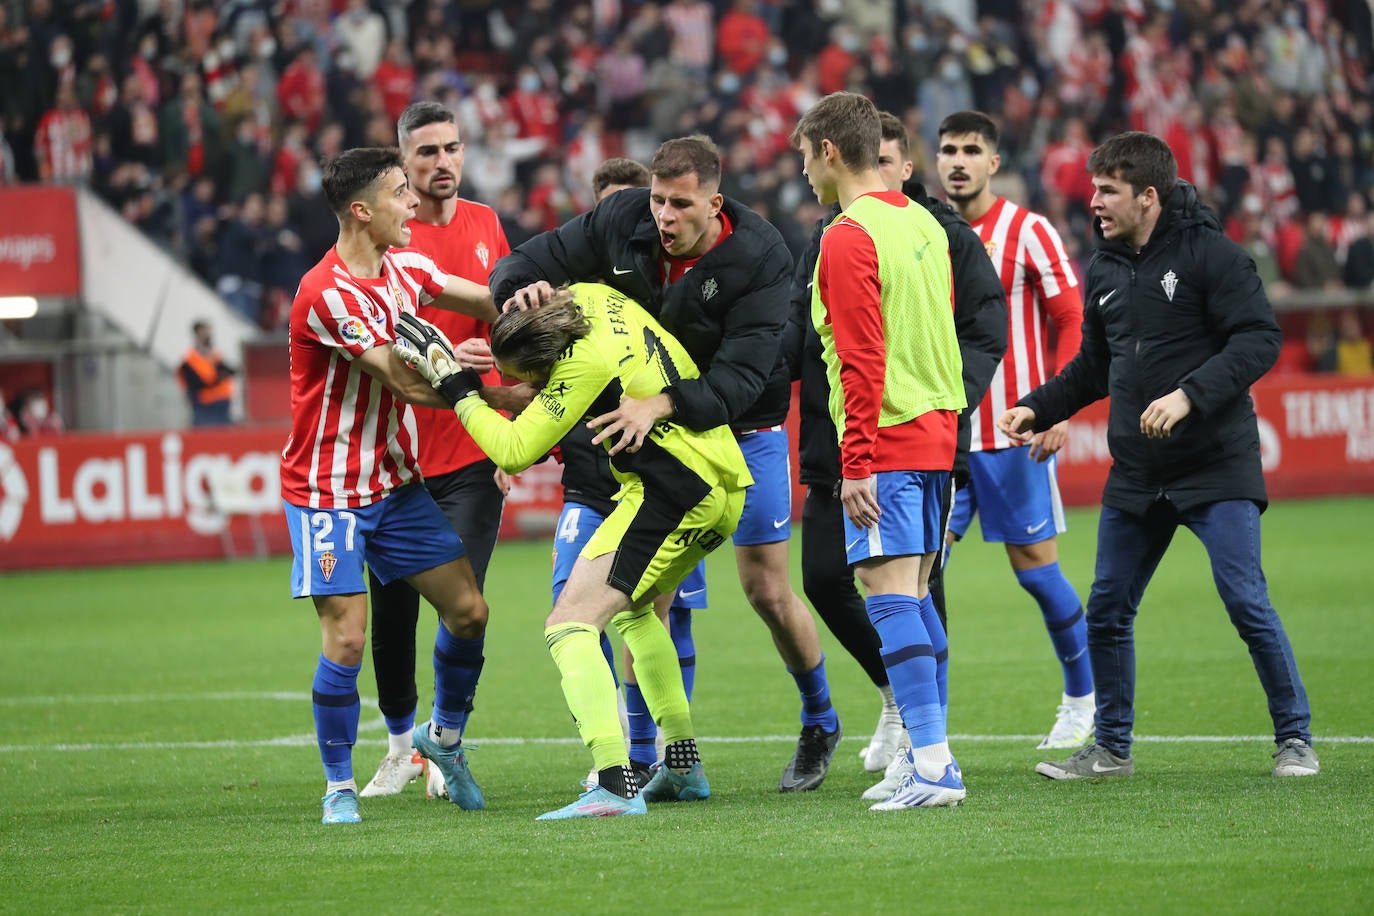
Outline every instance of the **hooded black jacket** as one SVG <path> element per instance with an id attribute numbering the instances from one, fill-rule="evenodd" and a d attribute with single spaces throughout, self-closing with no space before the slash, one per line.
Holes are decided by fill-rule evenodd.
<path id="1" fill-rule="evenodd" d="M 1035 411 L 1035 431 L 1045 430 L 1094 401 L 1111 396 L 1107 441 L 1114 462 L 1103 493 L 1103 504 L 1131 514 L 1144 514 L 1155 501 L 1168 500 L 1180 510 L 1228 499 L 1249 499 L 1263 508 L 1268 504 L 1261 466 L 1257 421 L 1248 389 L 1276 362 L 1283 338 L 1252 259 L 1242 248 L 1225 237 L 1215 214 L 1199 202 L 1194 187 L 1180 180 L 1164 201 L 1160 218 L 1144 248 L 1135 253 L 1119 242 L 1102 239 L 1089 265 L 1085 284 L 1083 342 L 1079 354 L 1055 376 L 1019 402 Z M 1148 439 L 1140 432 L 1140 417 L 1150 403 L 1180 387 L 1192 402 L 1191 413 L 1164 439 Z"/>
<path id="2" fill-rule="evenodd" d="M 498 307 L 520 288 L 542 278 L 553 285 L 594 280 L 608 284 L 638 302 L 681 342 L 703 374 L 666 390 L 675 404 L 677 422 L 697 431 L 728 424 L 736 432 L 775 426 L 784 422 L 790 403 L 790 383 L 780 344 L 788 313 L 788 296 L 793 264 L 779 231 L 752 210 L 726 197 L 722 209 L 732 225 L 731 235 L 704 255 L 683 278 L 665 287 L 660 280 L 658 261 L 662 248 L 646 188 L 632 188 L 608 196 L 592 210 L 524 243 L 494 265 L 489 284 Z"/>
<path id="3" fill-rule="evenodd" d="M 970 436 L 969 413 L 983 398 L 1006 351 L 1008 331 L 1007 295 L 978 235 L 949 203 L 929 197 L 921 183 L 908 181 L 903 189 L 909 198 L 925 207 L 945 229 L 949 240 L 953 279 L 954 320 L 963 366 L 962 373 L 968 407 L 960 414 L 954 474 L 966 474 Z M 822 355 L 822 344 L 811 320 L 812 281 L 822 233 L 840 210 L 837 205 L 827 217 L 817 222 L 812 239 L 798 263 L 793 279 L 791 309 L 783 347 L 793 379 L 800 379 L 799 428 L 800 475 L 802 484 L 831 487 L 840 479 L 840 454 L 838 436 L 828 406 L 829 385 Z"/>

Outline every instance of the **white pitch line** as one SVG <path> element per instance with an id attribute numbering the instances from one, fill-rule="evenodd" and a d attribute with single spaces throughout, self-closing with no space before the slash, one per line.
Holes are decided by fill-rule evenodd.
<path id="1" fill-rule="evenodd" d="M 0 706 L 45 706 L 75 704 L 108 704 L 121 705 L 139 703 L 211 701 L 243 702 L 250 701 L 311 701 L 310 692 L 234 692 L 145 694 L 0 697 Z"/>
<path id="2" fill-rule="evenodd" d="M 316 743 L 315 735 L 296 735 L 270 739 L 163 742 L 154 741 L 68 744 L 16 745 L 0 745 L 0 753 L 80 752 L 91 751 L 234 749 L 290 747 L 313 747 Z M 1134 738 L 1137 743 L 1183 744 L 1188 743 L 1255 743 L 1272 741 L 1272 736 L 1209 736 L 1205 735 L 1155 736 L 1145 735 Z M 581 739 L 573 737 L 505 737 L 468 739 L 469 746 L 476 749 L 484 745 L 505 746 L 536 745 L 581 745 Z M 700 737 L 699 741 L 704 744 L 791 743 L 797 739 L 791 735 Z M 950 735 L 950 742 L 988 743 L 1037 741 L 1042 735 Z M 1374 744 L 1374 736 L 1316 736 L 1313 744 Z M 358 746 L 382 746 L 387 743 L 382 739 L 359 739 Z M 847 740 L 856 744 L 861 738 L 855 737 Z"/>

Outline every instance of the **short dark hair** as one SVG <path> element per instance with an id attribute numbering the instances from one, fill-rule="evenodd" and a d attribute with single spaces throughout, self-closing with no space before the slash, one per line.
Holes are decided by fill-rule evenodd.
<path id="1" fill-rule="evenodd" d="M 719 186 L 722 171 L 719 150 L 711 139 L 704 135 L 699 134 L 665 141 L 657 150 L 649 166 L 651 176 L 662 179 L 670 179 L 695 174 L 700 186 L 715 188 Z"/>
<path id="2" fill-rule="evenodd" d="M 363 147 L 346 150 L 327 160 L 323 165 L 321 182 L 323 191 L 331 210 L 340 217 L 347 215 L 350 204 L 375 183 L 380 177 L 393 169 L 404 169 L 400 151 L 393 147 Z"/>
<path id="3" fill-rule="evenodd" d="M 1115 178 L 1128 183 L 1137 196 L 1150 187 L 1154 187 L 1162 201 L 1172 192 L 1178 177 L 1177 162 L 1170 148 L 1161 138 L 1145 132 L 1131 131 L 1115 136 L 1095 148 L 1088 158 L 1087 169 L 1090 175 Z"/>
<path id="4" fill-rule="evenodd" d="M 853 171 L 876 168 L 881 140 L 881 128 L 878 110 L 868 98 L 856 93 L 839 91 L 822 98 L 803 115 L 789 138 L 790 144 L 800 150 L 803 139 L 809 144 L 812 152 L 819 151 L 821 140 L 830 140 L 835 146 L 843 163 Z"/>
<path id="5" fill-rule="evenodd" d="M 882 141 L 896 141 L 901 155 L 904 160 L 910 158 L 910 139 L 905 126 L 897 116 L 888 111 L 879 111 L 879 121 Z"/>
<path id="6" fill-rule="evenodd" d="M 546 373 L 573 342 L 586 336 L 591 331 L 591 325 L 568 288 L 564 287 L 556 291 L 547 304 L 537 308 L 505 312 L 499 315 L 492 327 L 490 344 L 493 357 L 507 367 L 513 367 L 523 372 Z"/>
<path id="7" fill-rule="evenodd" d="M 418 129 L 434 123 L 456 123 L 456 116 L 446 105 L 432 101 L 421 101 L 409 105 L 402 113 L 397 122 L 398 141 L 403 147 L 409 135 Z"/>
<path id="8" fill-rule="evenodd" d="M 599 199 L 607 188 L 612 186 L 645 187 L 649 185 L 651 176 L 648 168 L 638 161 L 620 157 L 606 159 L 595 170 L 592 180 L 594 196 Z"/>
<path id="9" fill-rule="evenodd" d="M 981 137 L 990 149 L 996 150 L 999 140 L 999 130 L 991 117 L 980 111 L 969 110 L 954 113 L 944 118 L 938 127 L 938 136 L 951 135 L 975 134 Z"/>

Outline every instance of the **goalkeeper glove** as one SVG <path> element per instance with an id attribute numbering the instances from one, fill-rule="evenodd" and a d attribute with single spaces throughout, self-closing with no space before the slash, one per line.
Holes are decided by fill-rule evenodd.
<path id="1" fill-rule="evenodd" d="M 395 331 L 397 336 L 393 346 L 398 355 L 408 366 L 421 374 L 451 407 L 468 395 L 478 393 L 483 385 L 480 375 L 474 369 L 460 369 L 453 351 L 453 346 L 441 330 L 427 321 L 409 313 L 402 313 L 397 320 Z"/>

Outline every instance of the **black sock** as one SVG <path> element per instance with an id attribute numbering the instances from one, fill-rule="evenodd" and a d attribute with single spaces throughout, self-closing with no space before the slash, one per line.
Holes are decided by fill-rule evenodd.
<path id="1" fill-rule="evenodd" d="M 598 770 L 598 785 L 610 792 L 623 798 L 632 799 L 639 794 L 640 784 L 634 771 L 630 766 L 618 765 Z"/>
<path id="2" fill-rule="evenodd" d="M 665 765 L 673 771 L 684 773 L 701 760 L 694 738 L 690 738 L 668 744 L 665 749 Z"/>

